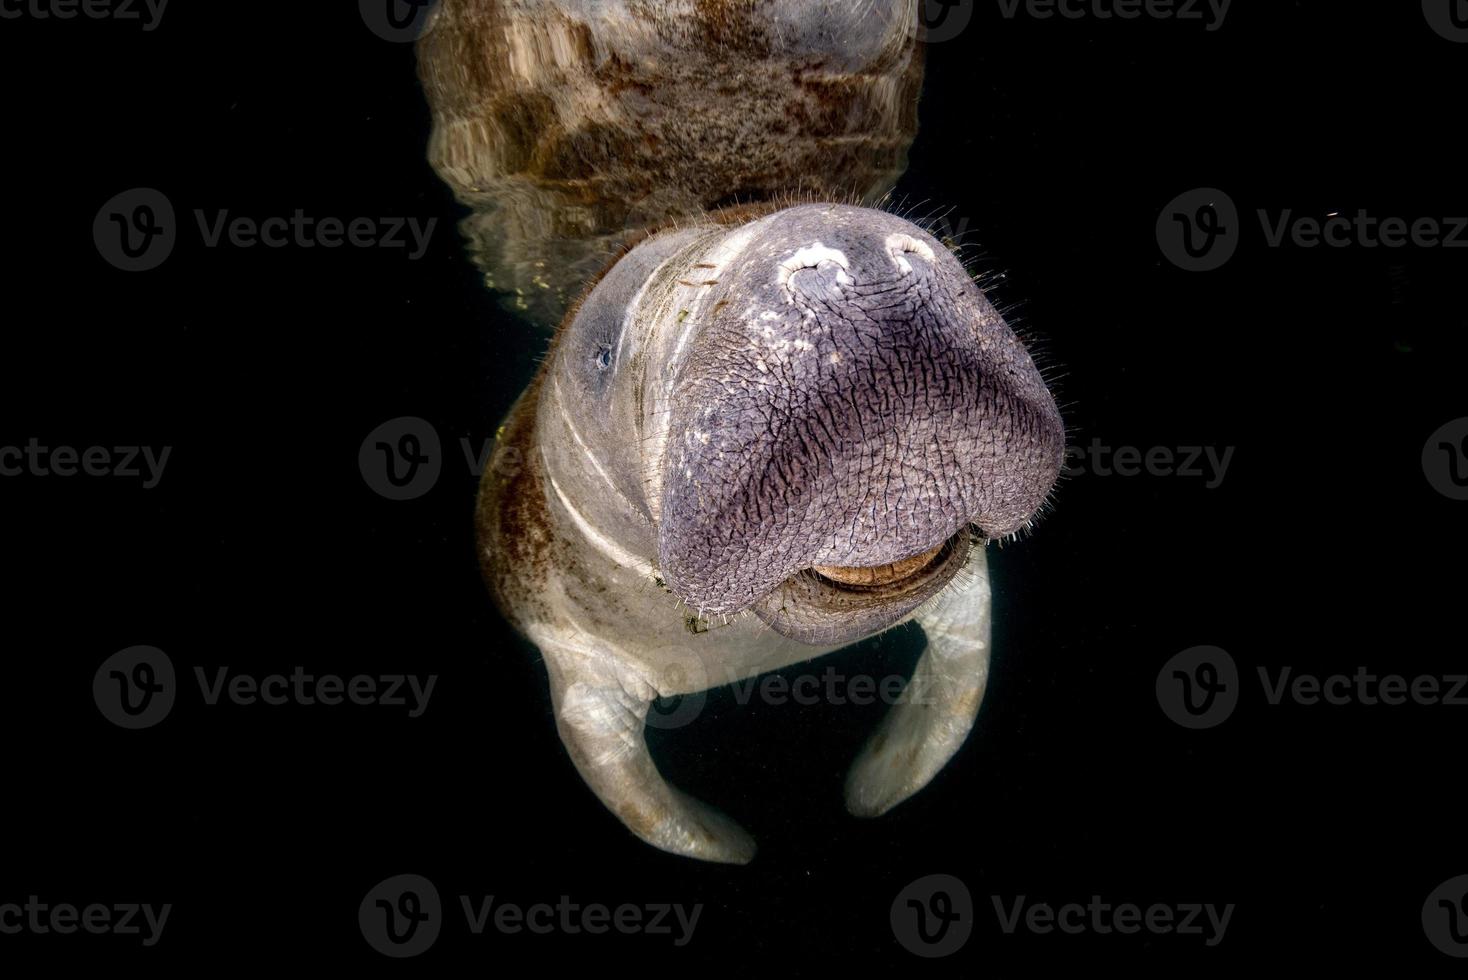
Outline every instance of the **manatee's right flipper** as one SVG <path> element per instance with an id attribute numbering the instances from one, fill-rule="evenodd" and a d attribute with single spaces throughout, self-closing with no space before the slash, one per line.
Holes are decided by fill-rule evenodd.
<path id="1" fill-rule="evenodd" d="M 677 854 L 715 862 L 742 864 L 750 862 L 756 850 L 753 838 L 723 813 L 667 784 L 652 761 L 644 736 L 644 724 L 652 701 L 661 695 L 650 679 L 638 676 L 591 636 L 549 637 L 542 631 L 533 631 L 549 668 L 554 709 L 561 738 L 580 774 L 600 800 L 636 835 L 656 847 Z"/>

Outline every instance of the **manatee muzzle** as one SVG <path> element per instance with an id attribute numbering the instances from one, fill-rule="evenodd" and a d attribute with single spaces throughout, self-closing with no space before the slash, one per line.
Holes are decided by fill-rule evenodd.
<path id="1" fill-rule="evenodd" d="M 814 645 L 843 643 L 882 630 L 900 621 L 944 589 L 968 561 L 972 540 L 966 527 L 933 548 L 908 558 L 880 566 L 812 566 L 787 577 L 770 593 L 751 607 L 754 614 L 777 632 L 792 639 Z"/>

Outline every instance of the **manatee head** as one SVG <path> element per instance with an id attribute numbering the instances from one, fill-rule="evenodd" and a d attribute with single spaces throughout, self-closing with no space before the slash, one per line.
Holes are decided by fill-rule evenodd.
<path id="1" fill-rule="evenodd" d="M 965 564 L 973 541 L 1006 537 L 1026 526 L 1046 499 L 1063 462 L 1064 432 L 1056 404 L 1028 352 L 951 252 L 920 227 L 885 212 L 852 206 L 807 205 L 781 210 L 733 231 L 722 244 L 694 325 L 685 324 L 660 371 L 666 396 L 649 400 L 661 415 L 649 429 L 661 435 L 643 453 L 644 480 L 656 514 L 658 561 L 665 581 L 690 607 L 715 615 L 751 610 L 783 635 L 814 644 L 845 643 L 895 623 L 942 589 Z"/>

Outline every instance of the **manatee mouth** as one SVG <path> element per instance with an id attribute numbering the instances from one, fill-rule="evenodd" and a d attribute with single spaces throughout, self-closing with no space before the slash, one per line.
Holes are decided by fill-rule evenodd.
<path id="1" fill-rule="evenodd" d="M 812 566 L 792 574 L 752 607 L 753 612 L 775 631 L 791 639 L 813 645 L 829 645 L 852 641 L 897 623 L 947 585 L 968 560 L 971 546 L 970 529 L 966 526 L 937 545 L 894 562 L 876 566 Z"/>
<path id="2" fill-rule="evenodd" d="M 910 583 L 922 577 L 935 562 L 948 542 L 946 541 L 926 551 L 888 564 L 876 566 L 844 566 L 814 565 L 811 569 L 815 574 L 836 585 L 852 589 L 871 589 L 902 590 Z"/>

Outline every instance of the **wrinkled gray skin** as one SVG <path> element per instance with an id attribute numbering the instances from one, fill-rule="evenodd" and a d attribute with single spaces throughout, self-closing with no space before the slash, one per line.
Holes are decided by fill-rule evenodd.
<path id="1" fill-rule="evenodd" d="M 484 481 L 479 514 L 482 554 L 490 583 L 508 616 L 545 652 L 562 739 L 589 786 L 635 833 L 662 849 L 709 860 L 745 863 L 754 842 L 725 816 L 665 784 L 648 756 L 641 729 L 654 698 L 704 690 L 818 656 L 914 618 L 928 641 L 904 701 L 894 706 L 849 775 L 846 804 L 858 815 L 879 815 L 925 785 L 962 743 L 980 706 L 988 665 L 989 589 L 982 543 L 1025 527 L 1049 493 L 1061 465 L 1065 437 L 1055 403 L 1022 345 L 948 250 L 921 229 L 886 212 L 819 203 L 789 208 L 737 225 L 701 224 L 656 236 L 631 251 L 606 275 L 563 328 L 537 382 L 512 412 Z M 892 581 L 853 585 L 861 571 L 932 551 L 932 558 Z"/>

